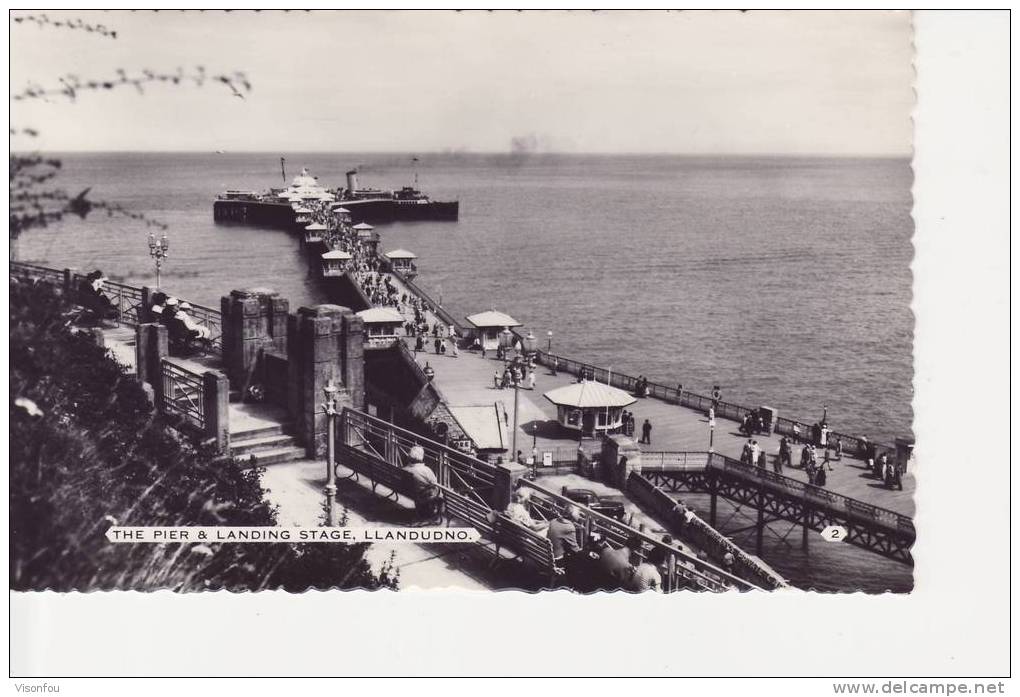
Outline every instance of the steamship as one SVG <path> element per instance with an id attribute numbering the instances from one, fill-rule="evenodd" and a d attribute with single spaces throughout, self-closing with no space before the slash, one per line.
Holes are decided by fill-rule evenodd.
<path id="1" fill-rule="evenodd" d="M 319 184 L 317 179 L 304 168 L 286 189 L 273 189 L 261 193 L 243 190 L 229 190 L 219 195 L 214 202 L 214 220 L 243 222 L 251 224 L 290 228 L 297 224 L 310 221 L 311 206 L 318 202 L 339 203 L 349 212 L 353 223 L 383 223 L 395 221 L 434 220 L 457 221 L 459 214 L 459 201 L 433 201 L 415 187 L 407 186 L 393 192 L 370 188 L 359 188 L 356 170 L 347 171 L 347 187 L 331 190 Z"/>

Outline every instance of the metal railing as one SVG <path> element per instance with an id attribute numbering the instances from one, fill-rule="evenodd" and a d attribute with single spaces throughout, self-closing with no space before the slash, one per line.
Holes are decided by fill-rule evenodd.
<path id="1" fill-rule="evenodd" d="M 143 306 L 144 294 L 142 288 L 114 281 L 105 281 L 104 292 L 118 312 L 120 322 L 134 327 L 141 322 L 145 310 Z M 196 323 L 210 330 L 210 345 L 217 349 L 222 347 L 222 316 L 220 311 L 197 303 L 191 303 L 192 311 L 188 313 Z M 37 280 L 62 286 L 65 279 L 65 270 L 12 261 L 10 265 L 11 275 L 18 278 Z M 71 288 L 75 290 L 83 276 L 71 273 L 70 278 Z"/>
<path id="2" fill-rule="evenodd" d="M 695 515 L 686 520 L 680 503 L 636 472 L 631 472 L 627 482 L 627 492 L 641 503 L 647 506 L 673 529 L 680 531 L 680 537 L 707 554 L 717 562 L 729 554 L 733 555 L 733 572 L 744 579 L 768 589 L 774 589 L 787 586 L 787 581 Z"/>
<path id="3" fill-rule="evenodd" d="M 144 317 L 143 298 L 142 289 L 113 281 L 106 281 L 103 288 L 105 294 L 110 300 L 113 306 L 117 308 L 120 322 L 133 326 L 140 324 L 140 311 Z"/>
<path id="4" fill-rule="evenodd" d="M 708 466 L 746 480 L 758 482 L 765 489 L 798 497 L 848 517 L 875 523 L 899 532 L 915 534 L 914 522 L 907 516 L 839 494 L 830 490 L 800 481 L 762 468 L 751 466 L 717 453 L 712 453 L 709 457 Z"/>
<path id="5" fill-rule="evenodd" d="M 696 452 L 651 452 L 651 462 L 645 464 L 646 453 L 642 453 L 641 472 L 700 471 L 711 469 L 724 472 L 731 476 L 762 485 L 765 489 L 802 499 L 845 516 L 876 523 L 898 532 L 914 534 L 915 528 L 910 517 L 780 474 L 758 467 L 747 465 L 727 456 L 718 453 Z"/>
<path id="6" fill-rule="evenodd" d="M 162 384 L 161 407 L 164 413 L 178 416 L 188 423 L 200 429 L 205 430 L 204 395 L 203 377 L 166 359 L 161 361 Z"/>
<path id="7" fill-rule="evenodd" d="M 32 264 L 10 261 L 10 273 L 13 277 L 24 280 L 38 281 L 56 284 L 63 284 L 64 278 L 64 272 L 60 270 Z"/>
<path id="8" fill-rule="evenodd" d="M 708 452 L 681 452 L 659 451 L 641 451 L 641 471 L 663 470 L 702 471 L 707 467 L 709 456 Z"/>
<path id="9" fill-rule="evenodd" d="M 397 467 L 402 467 L 409 462 L 408 453 L 412 446 L 422 446 L 426 463 L 435 473 L 440 484 L 463 493 L 471 493 L 476 500 L 489 506 L 494 505 L 493 496 L 495 477 L 495 467 L 456 449 L 446 446 L 367 414 L 345 408 L 340 417 L 341 444 L 383 460 Z"/>

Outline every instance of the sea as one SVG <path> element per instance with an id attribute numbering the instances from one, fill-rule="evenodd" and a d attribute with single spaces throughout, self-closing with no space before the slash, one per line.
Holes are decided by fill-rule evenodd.
<path id="1" fill-rule="evenodd" d="M 833 429 L 883 442 L 912 433 L 912 171 L 909 159 L 827 157 L 418 153 L 416 163 L 411 153 L 53 153 L 64 163 L 57 182 L 73 194 L 90 187 L 89 197 L 110 202 L 164 224 L 171 248 L 160 279 L 165 289 L 193 301 L 219 308 L 219 298 L 233 288 L 270 287 L 289 299 L 292 309 L 327 301 L 302 257 L 298 240 L 280 231 L 212 221 L 212 199 L 227 188 L 259 190 L 283 185 L 282 156 L 288 182 L 305 166 L 326 186 L 343 186 L 346 170 L 357 168 L 361 185 L 387 189 L 415 183 L 435 200 L 460 200 L 459 221 L 379 224 L 383 250 L 406 248 L 418 254 L 419 284 L 456 317 L 494 308 L 512 315 L 558 354 L 706 394 L 718 383 L 727 402 L 775 407 L 781 415 L 813 423 L 826 411 Z M 99 212 L 31 231 L 18 241 L 16 253 L 22 261 L 87 270 L 98 268 L 112 279 L 138 285 L 155 283 L 146 238 L 164 232 L 142 222 Z"/>

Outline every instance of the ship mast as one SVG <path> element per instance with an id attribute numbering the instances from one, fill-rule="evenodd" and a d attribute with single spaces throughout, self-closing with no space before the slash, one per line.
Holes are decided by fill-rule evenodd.
<path id="1" fill-rule="evenodd" d="M 413 156 L 412 159 L 414 175 L 414 186 L 415 190 L 419 190 L 418 164 L 419 160 L 417 156 Z"/>
<path id="2" fill-rule="evenodd" d="M 286 176 L 285 167 L 285 158 L 281 156 L 280 160 L 281 168 L 281 172 L 284 184 L 286 185 L 287 180 Z"/>

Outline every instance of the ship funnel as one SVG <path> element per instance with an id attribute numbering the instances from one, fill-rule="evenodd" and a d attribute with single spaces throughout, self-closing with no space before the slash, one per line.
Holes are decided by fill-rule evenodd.
<path id="1" fill-rule="evenodd" d="M 352 194 L 356 191 L 358 187 L 357 176 L 357 170 L 351 170 L 346 172 L 347 186 L 349 193 Z"/>

